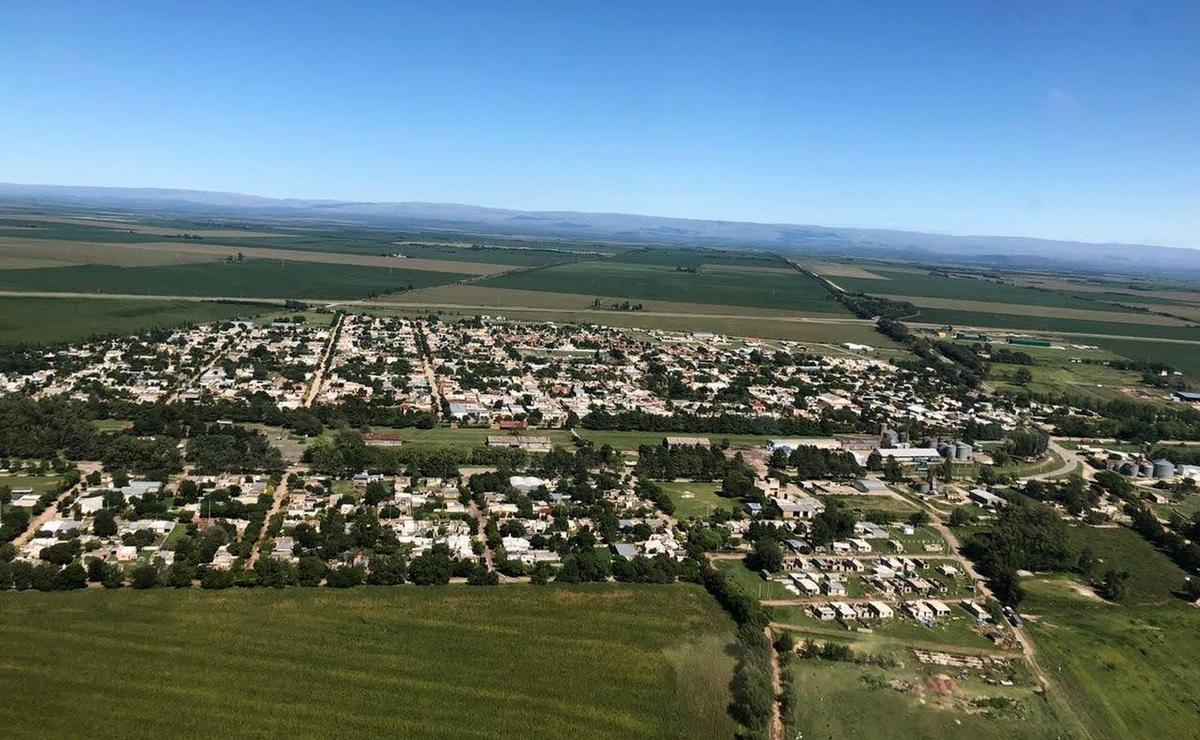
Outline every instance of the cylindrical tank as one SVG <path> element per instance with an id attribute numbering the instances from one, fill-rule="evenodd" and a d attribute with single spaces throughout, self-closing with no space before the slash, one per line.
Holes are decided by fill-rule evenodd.
<path id="1" fill-rule="evenodd" d="M 928 494 L 930 491 L 930 485 L 927 481 L 922 481 L 918 483 L 917 489 L 919 493 L 924 494 Z"/>
<path id="2" fill-rule="evenodd" d="M 955 448 L 955 459 L 961 461 L 970 460 L 973 453 L 973 446 L 964 442 L 959 442 Z"/>
<path id="3" fill-rule="evenodd" d="M 1143 477 L 1152 477 L 1154 470 L 1154 465 L 1148 461 L 1143 461 L 1138 466 L 1138 474 Z"/>
<path id="4" fill-rule="evenodd" d="M 896 448 L 899 442 L 899 435 L 897 431 L 889 428 L 882 429 L 882 442 L 884 447 L 889 448 Z"/>
<path id="5" fill-rule="evenodd" d="M 945 442 L 942 442 L 937 445 L 937 449 L 940 455 L 944 458 L 951 458 L 954 454 L 954 450 L 953 446 Z"/>
<path id="6" fill-rule="evenodd" d="M 1176 473 L 1176 468 L 1174 464 L 1165 458 L 1161 458 L 1152 462 L 1152 474 L 1155 479 L 1165 479 L 1174 477 Z"/>
<path id="7" fill-rule="evenodd" d="M 1136 475 L 1138 470 L 1137 465 L 1132 462 L 1127 461 L 1120 464 L 1117 471 L 1124 475 L 1131 476 Z"/>

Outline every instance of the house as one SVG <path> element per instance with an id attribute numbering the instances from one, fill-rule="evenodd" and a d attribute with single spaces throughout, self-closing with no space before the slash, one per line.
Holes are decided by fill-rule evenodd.
<path id="1" fill-rule="evenodd" d="M 825 509 L 824 503 L 817 499 L 809 497 L 793 498 L 776 497 L 772 500 L 780 510 L 783 518 L 788 519 L 810 520 L 814 518 Z"/>
<path id="2" fill-rule="evenodd" d="M 914 618 L 923 622 L 931 622 L 933 619 L 933 611 L 925 602 L 917 601 L 909 601 L 904 606 L 904 610 Z"/>
<path id="3" fill-rule="evenodd" d="M 272 556 L 279 559 L 290 560 L 293 556 L 295 543 L 293 538 L 284 536 L 276 539 L 272 552 Z"/>
<path id="4" fill-rule="evenodd" d="M 856 611 L 849 604 L 842 602 L 831 602 L 831 606 L 837 614 L 838 618 L 847 621 L 857 619 L 858 615 Z"/>
<path id="5" fill-rule="evenodd" d="M 668 436 L 664 438 L 664 445 L 667 447 L 693 447 L 710 448 L 710 440 L 706 437 Z"/>
<path id="6" fill-rule="evenodd" d="M 880 619 L 889 619 L 893 617 L 894 613 L 891 607 L 886 603 L 879 601 L 872 601 L 867 604 L 867 614 L 872 617 Z"/>
<path id="7" fill-rule="evenodd" d="M 938 600 L 932 600 L 932 599 L 925 602 L 934 615 L 939 618 L 949 616 L 951 613 L 951 609 L 944 603 Z"/>
<path id="8" fill-rule="evenodd" d="M 980 621 L 984 621 L 988 620 L 990 615 L 988 613 L 982 606 L 970 600 L 964 599 L 960 603 L 967 612 Z"/>
<path id="9" fill-rule="evenodd" d="M 618 543 L 613 546 L 617 555 L 628 559 L 632 559 L 638 555 L 638 550 L 636 544 L 626 543 Z"/>
<path id="10" fill-rule="evenodd" d="M 813 617 L 821 621 L 831 621 L 835 619 L 837 614 L 833 607 L 827 604 L 814 604 L 810 606 L 810 611 Z"/>
<path id="11" fill-rule="evenodd" d="M 486 443 L 487 447 L 503 447 L 520 449 L 533 452 L 548 452 L 553 448 L 549 438 L 540 436 L 494 435 L 488 435 Z"/>
<path id="12" fill-rule="evenodd" d="M 824 584 L 824 593 L 827 595 L 837 597 L 843 597 L 847 595 L 847 591 L 845 583 L 841 581 L 833 579 L 829 579 Z"/>

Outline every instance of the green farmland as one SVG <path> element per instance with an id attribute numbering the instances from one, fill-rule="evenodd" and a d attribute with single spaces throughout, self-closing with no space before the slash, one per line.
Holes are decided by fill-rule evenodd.
<path id="1" fill-rule="evenodd" d="M 121 267 L 106 265 L 89 265 L 0 271 L 0 289 L 61 292 L 135 294 L 170 296 L 222 296 L 268 298 L 303 298 L 326 299 L 359 298 L 374 294 L 447 283 L 466 278 L 466 274 L 330 264 L 250 259 L 242 262 L 212 262 L 146 267 Z"/>
<path id="2" fill-rule="evenodd" d="M 266 306 L 249 304 L 143 299 L 0 297 L 0 344 L 35 344 L 78 341 L 94 336 L 134 333 L 154 328 L 203 323 L 226 319 L 250 317 L 268 310 Z"/>
<path id="3" fill-rule="evenodd" d="M 735 729 L 726 712 L 733 661 L 724 650 L 732 638 L 732 623 L 699 586 L 596 586 L 572 587 L 411 587 L 267 591 L 33 592 L 0 594 L 0 692 L 0 724 L 8 738 L 62 737 L 151 738 L 178 736 L 336 737 L 371 736 L 435 738 L 687 738 L 730 737 Z"/>
<path id="4" fill-rule="evenodd" d="M 536 291 L 540 290 L 638 300 L 654 300 L 732 306 L 787 309 L 799 313 L 820 313 L 848 316 L 837 301 L 815 280 L 797 271 L 761 271 L 750 267 L 739 271 L 737 264 L 723 266 L 718 270 L 685 271 L 677 268 L 694 265 L 675 266 L 606 260 L 575 263 L 497 276 L 481 282 L 484 286 Z"/>

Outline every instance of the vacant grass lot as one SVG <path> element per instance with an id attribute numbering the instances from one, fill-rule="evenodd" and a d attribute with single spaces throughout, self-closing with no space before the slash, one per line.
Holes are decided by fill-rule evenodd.
<path id="1" fill-rule="evenodd" d="M 704 519 L 716 509 L 732 510 L 738 506 L 737 500 L 718 496 L 715 492 L 720 489 L 720 483 L 704 482 L 665 482 L 659 484 L 667 493 L 675 505 L 674 516 L 680 520 L 695 517 Z"/>
<path id="2" fill-rule="evenodd" d="M 787 309 L 801 313 L 848 315 L 826 290 L 813 279 L 799 272 L 787 273 L 763 272 L 746 273 L 726 270 L 690 272 L 682 271 L 673 266 L 606 260 L 575 263 L 494 277 L 481 282 L 486 286 L 527 290 L 542 290 L 598 296 L 767 308 Z"/>
<path id="3" fill-rule="evenodd" d="M 240 263 L 220 262 L 149 267 L 121 267 L 94 265 L 0 271 L 0 289 L 63 292 L 134 294 L 170 296 L 200 296 L 327 299 L 358 298 L 374 294 L 447 283 L 465 278 L 467 274 L 358 266 L 250 259 Z"/>
<path id="4" fill-rule="evenodd" d="M 664 738 L 729 737 L 734 729 L 726 713 L 733 660 L 725 653 L 733 625 L 699 586 L 581 586 L 577 587 L 423 588 L 362 588 L 351 590 L 85 592 L 0 594 L 0 692 L 0 723 L 7 738 L 68 737 L 156 738 L 174 736 L 340 737 L 371 736 L 438 738 Z"/>
<path id="5" fill-rule="evenodd" d="M 153 328 L 202 323 L 239 317 L 245 318 L 261 313 L 269 307 L 247 304 L 183 301 L 97 298 L 34 298 L 0 297 L 0 344 L 71 342 L 99 335 L 129 334 Z"/>

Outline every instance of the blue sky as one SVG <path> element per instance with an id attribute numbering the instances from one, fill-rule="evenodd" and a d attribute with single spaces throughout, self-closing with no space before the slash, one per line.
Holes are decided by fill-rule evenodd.
<path id="1" fill-rule="evenodd" d="M 206 188 L 284 197 L 443 201 L 528 209 L 560 209 L 1200 246 L 1200 2 L 1027 2 L 576 2 L 282 3 L 244 2 L 8 2 L 0 6 L 0 182 Z"/>

